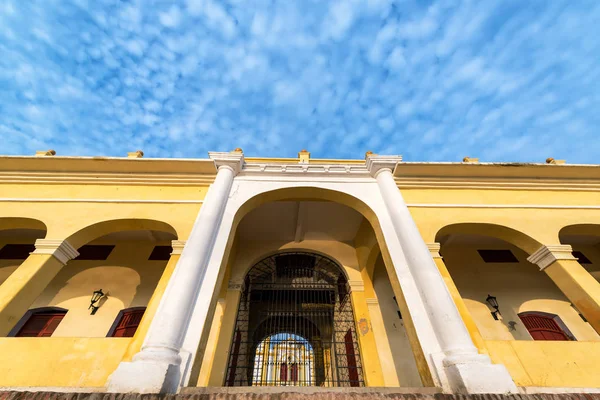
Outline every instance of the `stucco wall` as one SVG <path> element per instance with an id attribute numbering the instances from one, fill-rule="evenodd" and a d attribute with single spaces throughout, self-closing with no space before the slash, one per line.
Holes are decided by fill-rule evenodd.
<path id="1" fill-rule="evenodd" d="M 505 364 L 516 384 L 520 386 L 549 387 L 563 387 L 600 388 L 600 342 L 567 342 L 545 341 L 486 341 L 486 346 L 493 362 Z"/>
<path id="2" fill-rule="evenodd" d="M 584 322 L 568 300 L 547 275 L 536 266 L 528 262 L 526 253 L 510 244 L 483 243 L 479 244 L 451 244 L 442 246 L 442 254 L 447 267 L 458 289 L 474 319 L 484 339 L 489 340 L 533 340 L 516 314 L 527 311 L 539 311 L 557 314 L 579 341 L 598 341 L 600 337 L 588 323 Z M 520 262 L 518 263 L 484 263 L 477 251 L 479 249 L 510 249 Z M 488 294 L 497 296 L 502 318 L 496 322 L 490 313 L 490 309 L 485 300 Z"/>
<path id="3" fill-rule="evenodd" d="M 0 230 L 0 250 L 7 244 L 34 244 L 36 238 L 43 238 L 45 235 L 45 231 L 37 230 L 22 230 L 9 229 L 5 230 Z M 0 285 L 16 270 L 23 260 L 18 260 L 0 259 Z"/>
<path id="4" fill-rule="evenodd" d="M 130 341 L 130 338 L 53 338 L 0 338 L 0 352 L 2 359 L 0 366 L 0 387 L 7 387 L 11 386 L 22 387 L 28 386 L 37 387 L 100 387 L 104 385 L 108 377 L 118 365 Z"/>
<path id="5" fill-rule="evenodd" d="M 50 283 L 39 297 L 32 303 L 31 308 L 50 306 L 62 307 L 69 310 L 52 336 L 56 337 L 105 337 L 121 309 L 138 306 L 146 306 L 168 261 L 149 261 L 148 258 L 155 245 L 169 245 L 169 243 L 142 241 L 123 241 L 117 243 L 107 260 L 101 261 L 70 261 Z M 95 315 L 90 315 L 89 305 L 92 292 L 100 288 L 108 294 Z M 108 243 L 106 240 L 94 243 Z"/>
<path id="6" fill-rule="evenodd" d="M 380 256 L 375 267 L 373 277 L 373 286 L 378 302 L 383 321 L 384 336 L 382 338 L 385 343 L 378 343 L 378 350 L 385 349 L 380 355 L 384 375 L 392 374 L 395 375 L 399 386 L 404 387 L 421 387 L 422 383 L 411 348 L 409 339 L 404 325 L 404 321 L 399 318 L 398 313 L 398 306 L 394 299 L 394 294 L 383 262 Z M 392 363 L 386 363 L 387 359 L 391 359 Z"/>

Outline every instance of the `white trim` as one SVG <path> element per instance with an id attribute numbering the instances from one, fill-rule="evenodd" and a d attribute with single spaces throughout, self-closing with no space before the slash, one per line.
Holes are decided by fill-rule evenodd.
<path id="1" fill-rule="evenodd" d="M 558 260 L 577 260 L 572 254 L 572 247 L 569 245 L 544 245 L 536 251 L 527 258 L 528 261 L 539 266 L 541 272 L 553 263 Z"/>
<path id="2" fill-rule="evenodd" d="M 365 165 L 347 164 L 320 164 L 312 163 L 308 164 L 304 163 L 300 164 L 263 163 L 248 163 L 244 165 L 242 172 L 245 175 L 257 175 L 264 176 L 264 174 L 277 175 L 336 175 L 340 176 L 355 175 L 364 175 L 368 176 L 368 171 Z"/>
<path id="3" fill-rule="evenodd" d="M 348 280 L 348 283 L 352 291 L 359 292 L 364 292 L 365 290 L 364 282 L 361 280 Z"/>
<path id="4" fill-rule="evenodd" d="M 35 242 L 35 250 L 30 254 L 48 254 L 52 255 L 64 265 L 66 265 L 68 261 L 75 258 L 79 256 L 79 252 L 66 240 L 44 239 L 37 239 Z"/>
<path id="5" fill-rule="evenodd" d="M 171 243 L 172 247 L 172 251 L 171 255 L 181 255 L 185 246 L 186 242 L 187 241 L 177 240 L 172 240 Z"/>
<path id="6" fill-rule="evenodd" d="M 204 202 L 204 200 L 172 200 L 171 199 L 159 200 L 126 199 L 98 199 L 94 198 L 90 199 L 80 198 L 74 199 L 76 198 L 0 198 L 0 202 L 25 202 L 48 203 L 137 203 L 160 204 L 200 204 Z"/>
<path id="7" fill-rule="evenodd" d="M 430 252 L 432 257 L 435 259 L 435 258 L 439 258 L 441 259 L 442 257 L 439 252 L 441 248 L 441 244 L 436 242 L 432 243 L 426 243 L 427 246 Z"/>
<path id="8" fill-rule="evenodd" d="M 217 170 L 222 167 L 226 168 L 230 168 L 233 172 L 234 176 L 238 174 L 244 166 L 244 157 L 243 153 L 239 152 L 209 152 L 209 157 L 214 163 Z"/>
<path id="9" fill-rule="evenodd" d="M 406 205 L 413 208 L 492 208 L 527 209 L 600 209 L 600 206 L 596 205 L 551 205 L 529 204 L 525 204 L 521 205 L 517 204 L 442 204 L 420 203 L 411 203 Z"/>

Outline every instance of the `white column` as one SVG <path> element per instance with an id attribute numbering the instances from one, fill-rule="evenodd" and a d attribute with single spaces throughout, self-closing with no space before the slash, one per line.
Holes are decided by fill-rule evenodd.
<path id="1" fill-rule="evenodd" d="M 443 353 L 441 369 L 446 376 L 453 392 L 464 393 L 498 393 L 517 392 L 517 388 L 503 365 L 493 365 L 488 356 L 479 354 L 473 343 L 439 271 L 438 270 L 427 246 L 424 242 L 417 227 L 395 182 L 393 174 L 395 167 L 402 159 L 397 156 L 386 156 L 368 155 L 367 166 L 371 174 L 376 179 L 385 205 L 410 270 L 418 287 L 419 292 Z M 436 366 L 440 364 L 434 360 Z"/>
<path id="2" fill-rule="evenodd" d="M 243 163 L 243 155 L 240 151 L 230 153 L 209 153 L 217 168 L 217 175 L 207 194 L 175 270 L 152 322 L 141 351 L 134 356 L 132 362 L 122 362 L 111 376 L 107 386 L 108 392 L 163 393 L 175 393 L 179 387 L 181 358 L 179 354 L 198 292 L 203 282 L 208 263 L 235 175 L 239 172 Z"/>

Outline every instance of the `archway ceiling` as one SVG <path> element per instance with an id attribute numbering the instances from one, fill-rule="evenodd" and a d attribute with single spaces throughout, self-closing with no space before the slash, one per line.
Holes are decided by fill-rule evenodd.
<path id="1" fill-rule="evenodd" d="M 265 204 L 253 210 L 244 217 L 239 226 L 237 233 L 239 238 L 245 240 L 272 240 L 291 241 L 314 240 L 335 240 L 345 242 L 353 242 L 364 217 L 351 208 L 337 203 L 322 201 L 279 201 Z"/>
<path id="2" fill-rule="evenodd" d="M 121 241 L 139 241 L 162 242 L 170 241 L 176 239 L 175 235 L 168 232 L 149 230 L 131 230 L 129 231 L 123 231 L 115 232 L 105 235 L 90 242 L 90 244 L 103 243 L 109 243 Z"/>

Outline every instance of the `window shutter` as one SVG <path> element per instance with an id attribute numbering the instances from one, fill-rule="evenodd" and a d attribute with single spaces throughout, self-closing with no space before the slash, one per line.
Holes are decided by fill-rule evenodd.
<path id="1" fill-rule="evenodd" d="M 50 337 L 61 322 L 66 312 L 59 312 L 47 313 L 41 312 L 32 314 L 31 316 L 15 336 L 20 337 Z"/>
<path id="2" fill-rule="evenodd" d="M 115 337 L 133 337 L 140 323 L 145 311 L 145 307 L 140 309 L 123 310 L 122 316 L 112 336 Z"/>
<path id="3" fill-rule="evenodd" d="M 565 341 L 570 339 L 553 318 L 553 317 L 543 315 L 535 313 L 522 313 L 518 315 L 534 340 L 558 340 Z"/>

